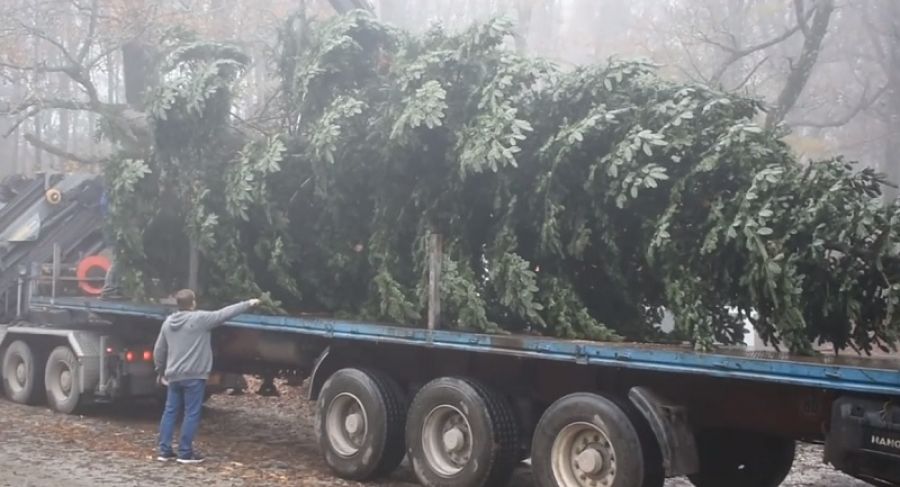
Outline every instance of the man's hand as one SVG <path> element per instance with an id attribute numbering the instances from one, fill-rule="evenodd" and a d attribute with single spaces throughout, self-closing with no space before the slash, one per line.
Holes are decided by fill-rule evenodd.
<path id="1" fill-rule="evenodd" d="M 165 378 L 163 374 L 158 374 L 157 377 L 157 385 L 162 387 L 166 387 L 168 386 L 168 382 Z"/>
<path id="2" fill-rule="evenodd" d="M 261 300 L 259 299 L 255 298 L 249 300 L 249 303 L 251 307 L 257 307 L 261 302 Z"/>

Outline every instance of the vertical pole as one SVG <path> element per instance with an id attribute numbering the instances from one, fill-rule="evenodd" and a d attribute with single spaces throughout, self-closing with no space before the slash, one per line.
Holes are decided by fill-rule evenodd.
<path id="1" fill-rule="evenodd" d="M 198 292 L 199 255 L 198 246 L 192 239 L 189 244 L 189 271 L 187 288 Z"/>
<path id="2" fill-rule="evenodd" d="M 108 341 L 108 336 L 102 335 L 100 338 L 100 351 L 99 384 L 98 389 L 101 394 L 105 394 L 107 390 L 108 373 L 107 368 L 108 355 L 107 351 Z"/>
<path id="3" fill-rule="evenodd" d="M 39 297 L 41 291 L 39 286 L 43 277 L 43 266 L 38 263 L 34 262 L 30 264 L 30 271 L 25 276 L 27 286 L 23 305 L 23 311 L 29 310 L 31 298 L 37 294 Z"/>
<path id="4" fill-rule="evenodd" d="M 441 310 L 440 295 L 440 290 L 442 259 L 442 242 L 440 234 L 432 233 L 429 238 L 429 283 L 428 306 L 428 321 L 427 325 L 429 330 L 434 330 L 440 327 L 440 314 Z"/>
<path id="5" fill-rule="evenodd" d="M 55 300 L 57 293 L 57 283 L 59 276 L 60 269 L 61 249 L 58 243 L 53 243 L 52 268 L 51 295 L 51 304 L 55 304 Z"/>
<path id="6" fill-rule="evenodd" d="M 16 317 L 21 319 L 22 313 L 22 303 L 24 292 L 24 280 L 23 273 L 20 268 L 20 272 L 18 277 L 16 309 Z"/>

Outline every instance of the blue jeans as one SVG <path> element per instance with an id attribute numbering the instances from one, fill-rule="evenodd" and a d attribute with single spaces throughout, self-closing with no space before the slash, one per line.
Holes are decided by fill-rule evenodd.
<path id="1" fill-rule="evenodd" d="M 178 451 L 179 458 L 190 458 L 193 454 L 192 442 L 199 425 L 205 392 L 206 380 L 202 379 L 191 379 L 182 381 L 170 382 L 168 386 L 166 404 L 160 425 L 159 442 L 160 455 L 169 455 L 173 453 L 172 444 L 177 418 L 180 412 L 184 412 Z"/>

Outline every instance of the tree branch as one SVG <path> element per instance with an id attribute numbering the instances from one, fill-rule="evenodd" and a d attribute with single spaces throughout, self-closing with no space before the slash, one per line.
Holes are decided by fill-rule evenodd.
<path id="1" fill-rule="evenodd" d="M 19 21 L 18 24 L 27 32 L 36 38 L 48 43 L 57 48 L 70 63 L 77 64 L 76 60 L 62 42 L 45 32 L 37 28 L 28 25 L 23 22 Z"/>
<path id="2" fill-rule="evenodd" d="M 765 56 L 752 68 L 742 80 L 742 81 L 733 88 L 732 91 L 737 91 L 744 87 L 756 73 L 763 64 L 769 60 L 769 56 Z"/>
<path id="3" fill-rule="evenodd" d="M 25 140 L 35 148 L 64 159 L 74 161 L 83 164 L 93 164 L 96 162 L 85 157 L 71 153 L 51 144 L 44 142 L 31 133 L 26 133 L 24 136 Z"/>
<path id="4" fill-rule="evenodd" d="M 70 70 L 70 66 L 49 66 L 45 64 L 27 65 L 21 65 L 0 60 L 0 67 L 6 68 L 11 70 L 26 71 L 42 73 L 66 73 Z"/>
<path id="5" fill-rule="evenodd" d="M 798 17 L 798 22 L 794 26 L 780 34 L 772 38 L 754 45 L 744 48 L 730 46 L 714 40 L 703 34 L 699 36 L 701 40 L 722 50 L 730 54 L 719 66 L 710 78 L 712 84 L 720 85 L 722 79 L 729 68 L 735 63 L 743 58 L 760 51 L 762 51 L 787 40 L 803 28 L 802 26 L 815 10 L 812 10 L 804 15 Z"/>
<path id="6" fill-rule="evenodd" d="M 22 102 L 17 107 L 12 109 L 0 110 L 0 113 L 15 114 L 20 113 L 26 109 L 32 107 L 36 107 L 44 109 L 84 110 L 90 110 L 94 107 L 89 103 L 76 100 L 61 99 L 55 98 L 29 98 Z"/>
<path id="7" fill-rule="evenodd" d="M 715 84 L 720 84 L 722 78 L 730 67 L 739 60 L 756 52 L 763 50 L 780 43 L 793 36 L 799 29 L 799 25 L 795 25 L 794 27 L 773 38 L 750 47 L 736 50 L 732 49 L 727 50 L 732 53 L 719 67 L 711 78 Z"/>
<path id="8" fill-rule="evenodd" d="M 2 136 L 7 137 L 17 130 L 24 122 L 46 109 L 91 111 L 105 116 L 108 111 L 104 109 L 113 107 L 102 105 L 98 106 L 91 103 L 83 101 L 52 98 L 28 98 L 15 107 L 6 106 L 0 109 L 0 115 L 18 115 L 16 120 L 5 132 Z"/>
<path id="9" fill-rule="evenodd" d="M 89 75 L 85 74 L 85 70 L 81 65 L 53 66 L 49 66 L 40 64 L 34 65 L 20 65 L 0 60 L 0 67 L 4 67 L 12 70 L 26 71 L 38 73 L 62 73 L 68 76 L 79 85 L 83 87 L 85 92 L 88 96 L 92 103 L 100 103 L 98 93 L 96 88 L 90 80 Z"/>
<path id="10" fill-rule="evenodd" d="M 24 122 L 40 113 L 41 109 L 38 107 L 31 107 L 27 112 L 18 117 L 14 123 L 4 132 L 3 136 L 4 138 L 8 137 L 12 134 L 18 130 L 18 129 Z"/>
<path id="11" fill-rule="evenodd" d="M 826 128 L 840 127 L 848 123 L 860 113 L 870 107 L 887 91 L 889 84 L 886 84 L 881 88 L 872 96 L 868 98 L 868 86 L 864 90 L 857 104 L 847 113 L 839 118 L 827 121 L 802 120 L 790 122 L 791 126 L 799 127 Z"/>

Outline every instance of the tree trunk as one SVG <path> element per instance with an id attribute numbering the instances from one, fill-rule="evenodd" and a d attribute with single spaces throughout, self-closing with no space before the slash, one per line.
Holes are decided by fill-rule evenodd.
<path id="1" fill-rule="evenodd" d="M 43 171 L 43 153 L 35 148 L 33 160 L 29 160 L 25 172 L 28 177 L 33 176 L 35 166 Z M 39 142 L 42 136 L 42 129 L 43 123 L 41 113 L 37 113 L 33 119 L 34 135 Z M 41 88 L 43 77 L 39 71 L 33 71 L 30 90 L 37 90 Z M 32 51 L 33 59 L 37 60 L 42 59 L 41 54 L 40 41 L 36 36 L 33 39 Z M 39 24 L 39 20 L 37 17 L 33 19 L 36 28 Z"/>
<path id="2" fill-rule="evenodd" d="M 560 13 L 564 5 L 558 0 L 532 0 L 536 3 L 528 33 L 529 37 L 534 40 L 532 46 L 531 53 L 543 57 L 556 58 L 560 57 L 559 49 L 560 43 Z"/>
<path id="3" fill-rule="evenodd" d="M 515 41 L 517 51 L 522 54 L 526 53 L 528 49 L 529 40 L 535 0 L 516 0 L 516 10 L 518 21 L 517 26 L 517 31 Z"/>
<path id="4" fill-rule="evenodd" d="M 21 146 L 21 135 L 19 130 L 16 130 L 10 137 L 12 141 L 12 154 L 13 166 L 15 173 L 20 174 L 24 173 L 24 168 L 22 167 Z"/>
<path id="5" fill-rule="evenodd" d="M 70 152 L 71 113 L 67 110 L 59 110 L 59 116 L 58 137 L 59 141 L 58 146 L 66 152 Z M 67 99 L 71 97 L 71 85 L 67 76 L 62 76 L 60 83 L 60 92 L 63 97 Z M 57 157 L 55 168 L 58 170 L 64 170 L 64 165 L 68 162 Z"/>
<path id="6" fill-rule="evenodd" d="M 34 175 L 36 167 L 38 171 L 44 171 L 44 162 L 43 151 L 42 151 L 34 147 L 34 152 L 33 164 L 31 160 L 29 160 L 26 166 L 25 173 L 27 177 L 31 177 Z M 42 131 L 43 119 L 42 115 L 39 113 L 34 116 L 33 120 L 34 134 L 35 138 L 39 143 L 42 139 Z"/>
<path id="7" fill-rule="evenodd" d="M 115 61 L 113 53 L 106 56 L 107 72 L 107 103 L 113 104 L 117 103 L 118 97 L 117 98 L 118 76 L 118 66 Z"/>
<path id="8" fill-rule="evenodd" d="M 135 39 L 123 45 L 122 50 L 122 63 L 125 87 L 125 100 L 128 105 L 138 110 L 143 110 L 146 96 L 151 87 L 155 85 L 156 63 L 153 58 L 152 48 L 140 39 Z"/>
<path id="9" fill-rule="evenodd" d="M 254 63 L 254 79 L 256 98 L 256 105 L 258 110 L 262 109 L 266 101 L 268 72 L 265 53 L 261 45 L 256 49 L 256 53 Z"/>
<path id="10" fill-rule="evenodd" d="M 805 35 L 802 51 L 797 61 L 793 63 L 788 77 L 775 105 L 770 111 L 767 117 L 766 126 L 770 128 L 781 122 L 794 106 L 800 97 L 809 79 L 821 51 L 823 41 L 827 33 L 830 20 L 835 8 L 834 0 L 822 0 L 816 3 L 816 10 L 813 16 L 812 23 Z M 797 20 L 803 22 L 802 18 Z"/>
<path id="11" fill-rule="evenodd" d="M 887 7 L 887 40 L 883 43 L 886 48 L 884 63 L 889 85 L 888 89 L 885 94 L 887 135 L 885 140 L 884 157 L 882 170 L 894 184 L 900 184 L 900 5 L 894 1 L 889 1 Z M 889 187 L 885 191 L 887 198 L 892 199 L 898 197 L 898 189 Z"/>

